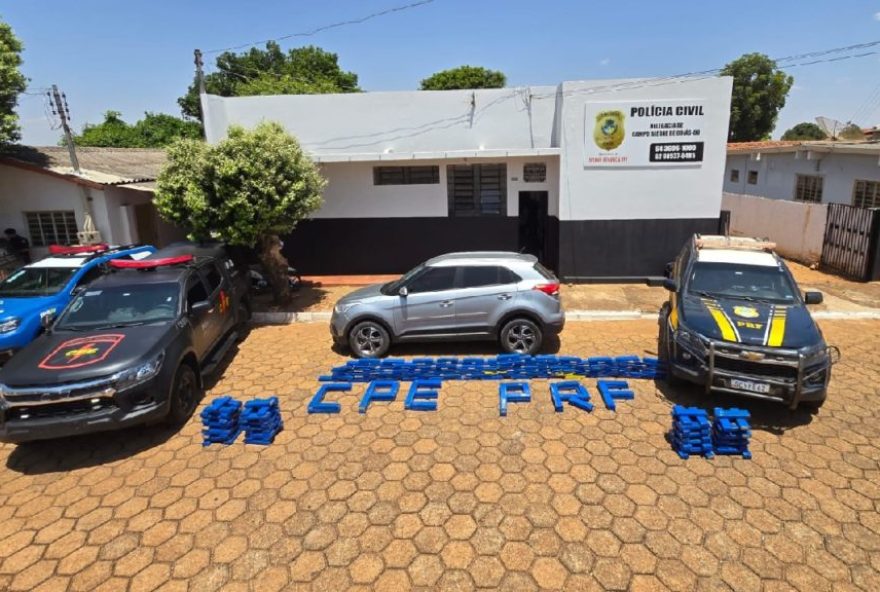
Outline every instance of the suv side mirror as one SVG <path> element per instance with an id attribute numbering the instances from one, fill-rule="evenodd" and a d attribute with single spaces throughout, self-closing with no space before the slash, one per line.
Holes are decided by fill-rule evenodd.
<path id="1" fill-rule="evenodd" d="M 40 323 L 41 327 L 45 330 L 49 329 L 53 323 L 55 319 L 55 314 L 51 312 L 46 312 L 40 315 Z"/>
<path id="2" fill-rule="evenodd" d="M 408 291 L 407 287 L 404 286 L 399 289 L 398 293 L 401 297 L 405 297 L 408 295 Z"/>
<path id="3" fill-rule="evenodd" d="M 814 291 L 809 291 L 804 293 L 804 300 L 805 304 L 810 305 L 817 305 L 822 303 L 824 298 L 822 292 Z"/>
<path id="4" fill-rule="evenodd" d="M 211 308 L 211 303 L 206 300 L 198 301 L 191 305 L 189 311 L 191 315 L 199 315 Z"/>
<path id="5" fill-rule="evenodd" d="M 678 286 L 677 281 L 671 278 L 664 278 L 662 282 L 662 287 L 668 291 L 672 292 L 676 292 L 678 290 Z"/>

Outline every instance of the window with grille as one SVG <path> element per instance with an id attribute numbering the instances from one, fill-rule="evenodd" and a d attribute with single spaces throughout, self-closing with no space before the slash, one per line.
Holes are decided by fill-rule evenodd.
<path id="1" fill-rule="evenodd" d="M 379 166 L 373 168 L 374 180 L 374 185 L 400 185 L 423 184 L 439 184 L 439 166 Z"/>
<path id="2" fill-rule="evenodd" d="M 797 201 L 821 203 L 822 199 L 823 183 L 823 177 L 811 175 L 797 175 L 794 199 Z"/>
<path id="3" fill-rule="evenodd" d="M 753 170 L 749 170 L 747 176 L 747 183 L 752 185 L 756 185 L 758 181 L 758 171 Z"/>
<path id="4" fill-rule="evenodd" d="M 73 245 L 78 243 L 77 233 L 78 229 L 74 211 L 40 211 L 38 212 L 25 212 L 26 220 L 32 246 L 37 247 L 45 247 L 53 244 L 66 245 Z"/>
<path id="5" fill-rule="evenodd" d="M 737 183 L 739 182 L 739 169 L 731 169 L 730 174 L 730 182 Z"/>
<path id="6" fill-rule="evenodd" d="M 546 163 L 525 163 L 523 169 L 523 181 L 529 183 L 541 183 L 546 181 Z"/>
<path id="7" fill-rule="evenodd" d="M 880 207 L 880 181 L 856 180 L 854 184 L 853 205 L 857 207 L 874 208 Z"/>
<path id="8" fill-rule="evenodd" d="M 451 165 L 447 167 L 447 172 L 449 207 L 449 216 L 506 216 L 506 203 L 507 199 L 506 184 L 506 164 L 483 164 L 481 165 Z"/>

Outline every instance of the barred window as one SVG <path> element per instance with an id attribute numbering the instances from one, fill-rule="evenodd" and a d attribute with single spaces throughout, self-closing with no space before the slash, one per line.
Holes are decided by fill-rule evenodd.
<path id="1" fill-rule="evenodd" d="M 25 212 L 26 220 L 32 246 L 37 247 L 46 247 L 53 244 L 66 245 L 78 244 L 78 229 L 74 210 L 69 211 L 51 211 Z"/>
<path id="2" fill-rule="evenodd" d="M 739 169 L 731 169 L 730 174 L 730 182 L 737 183 L 739 182 L 739 173 L 740 173 Z"/>
<path id="3" fill-rule="evenodd" d="M 748 171 L 747 179 L 747 183 L 752 185 L 756 185 L 758 181 L 758 171 L 754 170 L 749 170 L 751 171 Z"/>
<path id="4" fill-rule="evenodd" d="M 546 163 L 525 163 L 523 169 L 523 181 L 527 183 L 541 183 L 546 181 Z"/>
<path id="5" fill-rule="evenodd" d="M 374 180 L 374 185 L 400 185 L 423 184 L 439 184 L 439 166 L 378 166 L 373 168 Z"/>
<path id="6" fill-rule="evenodd" d="M 794 199 L 798 201 L 817 203 L 821 203 L 822 199 L 823 185 L 823 177 L 814 175 L 799 175 L 796 175 L 796 183 Z"/>
<path id="7" fill-rule="evenodd" d="M 880 181 L 856 180 L 854 184 L 853 201 L 853 205 L 857 207 L 874 208 L 880 207 Z"/>
<path id="8" fill-rule="evenodd" d="M 481 165 L 451 165 L 447 167 L 449 210 L 449 216 L 502 216 L 506 215 L 507 192 L 506 187 L 506 164 L 483 164 Z"/>

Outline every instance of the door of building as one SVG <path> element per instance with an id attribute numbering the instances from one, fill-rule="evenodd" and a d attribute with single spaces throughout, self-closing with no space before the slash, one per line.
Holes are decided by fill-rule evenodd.
<path id="1" fill-rule="evenodd" d="M 547 249 L 548 199 L 548 191 L 520 191 L 519 196 L 519 251 L 537 256 L 539 261 L 546 263 L 548 254 Z"/>
<path id="2" fill-rule="evenodd" d="M 157 212 L 155 206 L 151 203 L 143 203 L 134 206 L 137 237 L 137 243 L 159 246 Z"/>

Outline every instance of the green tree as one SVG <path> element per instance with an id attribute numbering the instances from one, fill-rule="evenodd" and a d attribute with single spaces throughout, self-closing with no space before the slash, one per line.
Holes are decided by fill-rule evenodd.
<path id="1" fill-rule="evenodd" d="M 464 65 L 459 67 L 445 70 L 435 73 L 421 81 L 421 90 L 446 90 L 492 88 L 503 88 L 506 83 L 506 77 L 502 72 L 474 66 Z"/>
<path id="2" fill-rule="evenodd" d="M 317 94 L 359 92 L 357 74 L 340 69 L 337 54 L 328 52 L 318 47 L 310 46 L 291 49 L 285 54 L 277 43 L 269 41 L 265 49 L 253 48 L 243 53 L 223 52 L 216 57 L 216 71 L 204 76 L 207 93 L 226 97 L 277 94 Z M 177 101 L 186 117 L 199 118 L 201 113 L 199 98 L 198 81 L 194 80 L 186 94 Z"/>
<path id="3" fill-rule="evenodd" d="M 764 54 L 756 53 L 746 54 L 726 65 L 720 75 L 733 77 L 733 85 L 729 135 L 731 141 L 740 142 L 768 139 L 775 126 L 778 115 L 785 104 L 787 95 L 793 83 L 793 78 L 777 68 L 776 62 Z"/>
<path id="4" fill-rule="evenodd" d="M 82 133 L 74 136 L 75 144 L 82 146 L 141 148 L 156 148 L 166 146 L 178 138 L 200 138 L 202 133 L 200 123 L 165 114 L 145 113 L 144 118 L 131 125 L 122 120 L 120 112 L 111 110 L 104 113 L 104 121 L 99 124 L 86 124 L 83 128 Z"/>
<path id="5" fill-rule="evenodd" d="M 301 148 L 297 140 L 276 123 L 263 122 L 251 131 L 235 126 L 229 127 L 228 138 L 213 146 L 197 140 L 180 139 L 168 148 L 168 161 L 158 177 L 155 204 L 160 214 L 169 221 L 189 230 L 193 239 L 219 238 L 233 245 L 256 247 L 261 261 L 270 278 L 277 302 L 283 303 L 289 299 L 286 258 L 282 255 L 279 235 L 287 234 L 321 205 L 325 181 L 314 164 Z"/>
<path id="6" fill-rule="evenodd" d="M 810 122 L 802 122 L 787 130 L 781 137 L 782 140 L 823 140 L 827 138 L 826 134 L 817 124 Z"/>
<path id="7" fill-rule="evenodd" d="M 853 123 L 849 123 L 844 127 L 838 135 L 839 139 L 852 140 L 865 140 L 865 135 L 860 126 Z"/>
<path id="8" fill-rule="evenodd" d="M 20 130 L 16 110 L 18 95 L 26 89 L 27 79 L 20 73 L 22 45 L 6 22 L 0 21 L 0 146 L 18 141 L 20 137 Z"/>

